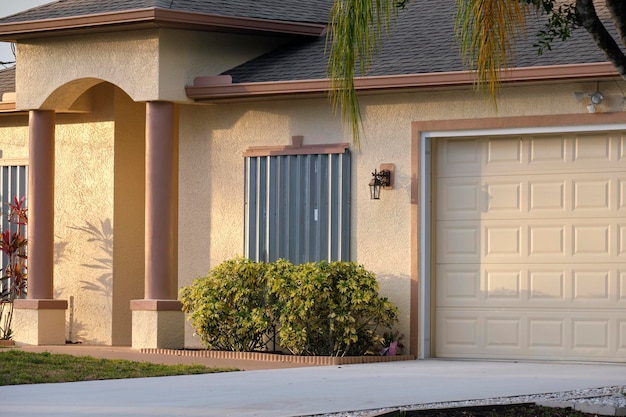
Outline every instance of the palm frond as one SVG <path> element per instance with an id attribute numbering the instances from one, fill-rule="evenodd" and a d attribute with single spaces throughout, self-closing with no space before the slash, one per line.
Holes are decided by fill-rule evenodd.
<path id="1" fill-rule="evenodd" d="M 327 41 L 330 45 L 328 72 L 330 80 L 330 97 L 334 112 L 340 112 L 343 121 L 347 123 L 351 129 L 353 142 L 358 146 L 360 142 L 361 126 L 362 117 L 354 82 L 358 67 L 360 76 L 366 74 L 369 68 L 371 61 L 380 47 L 383 35 L 388 32 L 392 19 L 396 15 L 398 7 L 398 0 L 336 0 L 331 10 L 330 25 Z"/>
<path id="2" fill-rule="evenodd" d="M 508 63 L 514 44 L 514 40 L 519 33 L 523 32 L 529 7 L 527 3 L 516 0 L 457 0 L 456 33 L 463 59 L 466 66 L 475 72 L 475 81 L 478 88 L 484 90 L 495 100 L 500 83 L 502 70 L 508 67 Z"/>

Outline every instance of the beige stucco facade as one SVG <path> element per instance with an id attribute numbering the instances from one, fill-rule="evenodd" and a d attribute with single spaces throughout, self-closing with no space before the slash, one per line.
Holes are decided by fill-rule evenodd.
<path id="1" fill-rule="evenodd" d="M 364 119 L 364 135 L 359 148 L 352 147 L 352 167 L 351 258 L 377 274 L 382 293 L 399 306 L 401 319 L 399 330 L 408 336 L 411 310 L 411 179 L 412 123 L 425 121 L 586 113 L 586 107 L 573 99 L 572 91 L 585 91 L 595 88 L 595 83 L 568 83 L 562 84 L 503 88 L 497 108 L 488 100 L 468 88 L 452 91 L 416 91 L 399 94 L 363 96 L 361 102 Z M 192 278 L 202 275 L 222 261 L 243 252 L 243 151 L 250 146 L 275 145 L 289 145 L 293 135 L 303 135 L 305 145 L 350 142 L 350 137 L 343 129 L 339 118 L 331 112 L 328 101 L 321 98 L 210 106 L 185 106 L 181 107 L 180 178 L 180 225 L 179 280 L 181 286 L 188 285 Z M 383 163 L 395 164 L 395 189 L 382 192 L 381 201 L 370 200 L 368 184 L 373 170 Z M 607 92 L 607 104 L 600 110 L 611 112 L 621 111 L 621 93 L 613 82 L 602 86 Z M 199 341 L 188 327 L 186 344 L 196 346 Z"/>
<path id="2" fill-rule="evenodd" d="M 165 101 L 178 103 L 178 159 L 177 280 L 179 289 L 227 259 L 244 253 L 244 151 L 251 146 L 290 145 L 293 136 L 303 136 L 305 145 L 347 143 L 352 139 L 325 97 L 287 97 L 236 103 L 203 104 L 190 102 L 183 88 L 199 76 L 215 75 L 257 56 L 283 42 L 280 38 L 157 29 L 20 41 L 18 45 L 17 110 L 50 109 L 57 111 L 56 139 L 54 299 L 69 300 L 65 320 L 65 339 L 74 342 L 149 347 L 163 343 L 150 329 L 175 327 L 179 317 L 171 311 L 136 311 L 131 315 L 131 301 L 144 298 L 146 102 Z M 415 270 L 414 159 L 413 123 L 422 122 L 587 114 L 586 106 L 573 100 L 573 91 L 595 91 L 596 81 L 504 85 L 496 105 L 467 86 L 441 89 L 417 89 L 361 95 L 364 126 L 360 147 L 352 145 L 352 177 L 350 258 L 377 274 L 382 294 L 390 298 L 400 309 L 399 330 L 414 342 L 416 301 L 412 287 L 418 277 Z M 0 119 L 0 148 L 4 165 L 28 159 L 28 121 L 26 116 L 8 115 Z M 372 172 L 384 163 L 395 164 L 394 190 L 383 190 L 381 200 L 370 200 L 368 185 Z M 598 115 L 623 112 L 623 94 L 613 79 L 600 84 L 606 99 L 598 108 Z M 189 325 L 184 326 L 185 347 L 199 347 L 200 342 Z"/>

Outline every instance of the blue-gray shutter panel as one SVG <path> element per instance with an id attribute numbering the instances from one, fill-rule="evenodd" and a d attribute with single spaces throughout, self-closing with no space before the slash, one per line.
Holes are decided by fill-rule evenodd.
<path id="1" fill-rule="evenodd" d="M 287 259 L 296 264 L 319 261 L 349 260 L 350 228 L 350 154 L 347 149 L 344 153 L 265 156 L 245 157 L 245 256 L 253 260 L 269 262 L 282 258 Z"/>

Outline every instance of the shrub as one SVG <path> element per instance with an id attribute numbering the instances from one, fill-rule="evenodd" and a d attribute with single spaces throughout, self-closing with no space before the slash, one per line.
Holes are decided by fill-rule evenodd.
<path id="1" fill-rule="evenodd" d="M 180 289 L 183 308 L 205 345 L 210 349 L 248 351 L 261 350 L 273 329 L 278 328 L 279 345 L 294 354 L 340 356 L 365 354 L 382 339 L 378 334 L 390 329 L 397 320 L 397 308 L 385 298 L 378 296 L 378 284 L 373 274 L 360 265 L 349 262 L 331 262 L 307 263 L 296 266 L 285 260 L 279 260 L 270 264 L 258 263 L 242 258 L 237 258 L 223 263 L 209 272 L 208 276 L 194 280 L 191 286 Z"/>
<path id="2" fill-rule="evenodd" d="M 203 342 L 210 350 L 253 351 L 262 349 L 265 345 L 264 338 L 274 324 L 271 304 L 265 283 L 265 274 L 266 264 L 258 263 L 242 258 L 237 258 L 227 261 L 212 269 L 207 276 L 195 279 L 190 286 L 182 288 L 180 294 L 184 312 L 189 313 L 189 319 Z"/>
<path id="3" fill-rule="evenodd" d="M 0 272 L 0 339 L 11 340 L 13 334 L 12 323 L 15 300 L 20 298 L 26 294 L 27 284 L 27 246 L 26 229 L 28 222 L 27 209 L 25 205 L 25 196 L 20 199 L 14 197 L 13 202 L 8 205 L 7 221 L 10 226 L 0 233 L 0 253 L 7 258 L 4 270 Z"/>
<path id="4" fill-rule="evenodd" d="M 360 265 L 351 262 L 309 263 L 289 268 L 286 261 L 279 261 L 277 268 L 269 267 L 271 287 L 278 300 L 279 344 L 295 354 L 345 356 L 371 354 L 370 348 L 380 339 L 378 332 L 390 328 L 397 320 L 397 309 L 388 299 L 378 296 L 378 284 L 373 274 Z M 275 269 L 291 273 L 274 273 Z"/>

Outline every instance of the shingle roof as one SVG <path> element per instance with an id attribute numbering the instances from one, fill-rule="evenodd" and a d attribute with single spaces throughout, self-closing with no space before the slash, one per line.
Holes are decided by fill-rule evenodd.
<path id="1" fill-rule="evenodd" d="M 5 69 L 0 69 L 0 99 L 3 94 L 9 92 L 15 92 L 15 66 Z"/>
<path id="2" fill-rule="evenodd" d="M 33 21 L 47 19 L 55 19 L 134 10 L 158 8 L 178 11 L 210 14 L 223 16 L 253 18 L 286 21 L 312 23 L 327 23 L 331 0 L 180 0 L 60 0 L 0 19 L 0 24 Z"/>
<path id="3" fill-rule="evenodd" d="M 368 75 L 372 76 L 418 74 L 461 71 L 465 69 L 458 52 L 454 31 L 455 2 L 451 0 L 422 0 L 412 2 L 406 10 L 401 11 L 390 35 L 384 40 L 382 50 L 372 64 Z M 62 0 L 1 19 L 0 23 L 19 22 L 150 8 L 158 8 L 235 17 L 244 17 L 314 23 L 325 23 L 328 18 L 328 11 L 334 0 L 107 0 Z M 297 40 L 286 46 L 225 72 L 233 77 L 233 83 L 327 79 L 326 38 Z M 508 64 L 515 67 L 529 67 L 585 63 L 606 62 L 606 58 L 583 29 L 578 30 L 573 38 L 564 43 L 554 42 L 553 50 L 539 56 L 533 45 L 537 29 L 541 27 L 541 21 L 529 23 L 527 30 L 528 36 L 519 40 L 514 61 Z"/>
<path id="4" fill-rule="evenodd" d="M 386 37 L 381 51 L 373 62 L 367 76 L 414 74 L 461 71 L 465 69 L 459 54 L 454 32 L 455 2 L 450 0 L 421 0 L 412 2 L 406 10 L 400 11 L 398 19 L 390 35 Z M 233 76 L 233 83 L 317 79 L 327 79 L 326 39 L 318 39 L 307 42 L 293 44 L 248 62 L 224 73 Z M 578 30 L 571 39 L 565 42 L 556 41 L 551 50 L 539 56 L 534 46 L 536 30 L 541 27 L 540 21 L 528 24 L 526 37 L 518 40 L 514 62 L 510 62 L 509 66 L 522 67 L 583 63 L 606 62 L 606 58 L 593 42 L 591 38 L 584 29 Z"/>

